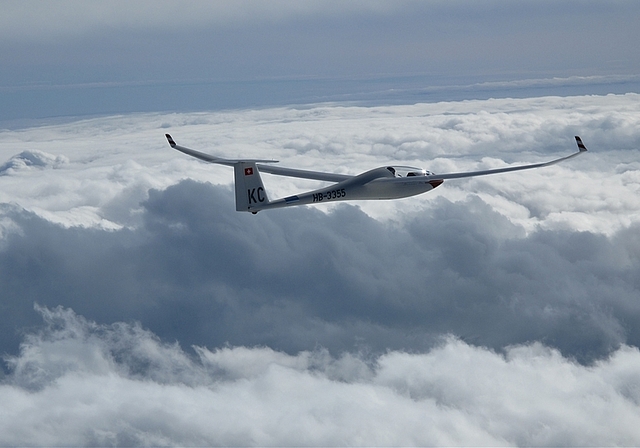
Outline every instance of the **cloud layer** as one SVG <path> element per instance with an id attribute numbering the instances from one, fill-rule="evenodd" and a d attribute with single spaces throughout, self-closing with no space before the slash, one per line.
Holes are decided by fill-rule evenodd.
<path id="1" fill-rule="evenodd" d="M 4 408 L 0 422 L 1 445 L 238 445 L 326 445 L 493 445 L 635 445 L 640 439 L 640 396 L 637 390 L 639 349 L 625 346 L 591 367 L 580 366 L 538 343 L 509 347 L 503 355 L 449 337 L 424 355 L 394 351 L 374 357 L 348 353 L 335 358 L 322 348 L 290 355 L 267 348 L 226 347 L 213 350 L 198 346 L 188 354 L 176 344 L 162 344 L 154 334 L 135 324 L 98 325 L 62 308 L 37 308 L 46 323 L 41 329 L 26 336 L 19 355 L 9 359 L 14 371 L 0 387 L 1 403 L 12 403 L 11 409 Z"/>
<path id="2" fill-rule="evenodd" d="M 577 444 L 637 444 L 638 395 L 635 385 L 640 341 L 640 187 L 638 95 L 597 97 L 510 99 L 364 108 L 334 105 L 192 114 L 153 114 L 107 117 L 0 132 L 0 350 L 8 361 L 0 388 L 3 444 L 366 444 Z M 228 157 L 277 158 L 285 166 L 355 174 L 387 163 L 421 166 L 436 172 L 463 171 L 546 160 L 575 151 L 573 136 L 580 133 L 591 152 L 570 162 L 535 171 L 445 183 L 430 194 L 398 201 L 293 208 L 251 215 L 234 212 L 230 169 L 201 163 L 169 148 L 163 138 L 168 131 L 184 146 Z M 314 182 L 265 176 L 265 185 L 274 198 L 314 186 Z"/>
<path id="3" fill-rule="evenodd" d="M 4 323 L 6 351 L 16 344 L 15 329 L 31 321 L 29 308 L 34 301 L 52 306 L 62 303 L 100 322 L 131 318 L 140 320 L 166 339 L 211 346 L 264 344 L 293 353 L 320 345 L 337 353 L 362 348 L 379 352 L 389 348 L 419 350 L 427 349 L 440 334 L 452 333 L 471 342 L 499 349 L 510 344 L 539 340 L 585 362 L 606 355 L 623 343 L 640 345 L 637 279 L 640 275 L 640 248 L 637 224 L 610 237 L 586 232 L 540 231 L 524 237 L 522 230 L 477 197 L 455 203 L 436 199 L 429 210 L 407 216 L 401 228 L 375 221 L 353 206 L 341 206 L 329 214 L 313 209 L 290 210 L 253 217 L 234 213 L 229 189 L 187 181 L 162 191 L 150 191 L 139 229 L 111 230 L 65 228 L 23 211 L 6 214 L 21 231 L 6 238 L 0 261 L 5 301 Z"/>

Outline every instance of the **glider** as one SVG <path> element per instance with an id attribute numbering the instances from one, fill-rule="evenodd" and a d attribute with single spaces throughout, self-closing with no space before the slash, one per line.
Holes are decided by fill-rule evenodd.
<path id="1" fill-rule="evenodd" d="M 171 147 L 186 154 L 204 161 L 234 167 L 236 210 L 256 213 L 262 210 L 308 204 L 353 200 L 375 200 L 404 198 L 424 193 L 441 185 L 445 179 L 455 179 L 545 167 L 564 161 L 584 153 L 587 149 L 579 136 L 574 137 L 579 150 L 570 155 L 546 162 L 479 171 L 437 174 L 424 169 L 404 166 L 385 166 L 376 168 L 354 176 L 350 175 L 294 169 L 272 165 L 277 160 L 247 159 L 227 159 L 217 157 L 178 145 L 169 134 L 165 135 Z M 259 173 L 263 173 L 330 182 L 334 184 L 319 189 L 274 200 L 269 199 Z"/>

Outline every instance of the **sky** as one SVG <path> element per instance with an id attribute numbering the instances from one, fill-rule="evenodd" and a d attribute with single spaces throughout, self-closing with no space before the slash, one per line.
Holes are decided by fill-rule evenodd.
<path id="1" fill-rule="evenodd" d="M 640 93 L 638 89 L 637 2 L 555 1 L 495 2 L 271 2 L 139 2 L 118 4 L 1 2 L 0 149 L 0 446 L 31 445 L 421 446 L 442 445 L 638 445 L 640 441 Z M 426 195 L 394 201 L 367 201 L 263 211 L 255 215 L 235 212 L 231 169 L 194 160 L 168 147 L 165 132 L 182 145 L 223 157 L 275 158 L 282 166 L 354 174 L 386 164 L 419 166 L 434 172 L 469 171 L 550 160 L 576 151 L 573 135 L 581 135 L 590 152 L 564 163 L 533 171 L 448 181 Z M 315 188 L 317 182 L 263 175 L 272 199 Z"/>
<path id="2" fill-rule="evenodd" d="M 634 0 L 595 1 L 591 0 L 492 0 L 477 2 L 469 0 L 383 1 L 188 1 L 114 1 L 101 5 L 75 0 L 40 2 L 3 0 L 0 21 L 0 59 L 4 64 L 0 77 L 0 121 L 25 120 L 55 116 L 100 115 L 128 112 L 187 111 L 304 104 L 322 101 L 411 102 L 513 96 L 624 93 L 638 90 L 640 67 L 638 50 L 640 5 Z"/>

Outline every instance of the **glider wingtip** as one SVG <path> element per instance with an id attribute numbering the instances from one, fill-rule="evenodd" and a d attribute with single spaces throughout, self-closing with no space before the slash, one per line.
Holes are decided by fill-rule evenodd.
<path id="1" fill-rule="evenodd" d="M 587 149 L 585 145 L 583 144 L 582 140 L 579 136 L 575 136 L 575 139 L 578 146 L 580 152 L 584 152 L 588 150 Z"/>
<path id="2" fill-rule="evenodd" d="M 166 139 L 167 137 L 168 143 L 169 143 L 171 147 L 175 147 L 176 145 L 175 141 L 173 139 L 170 134 L 165 134 Z"/>

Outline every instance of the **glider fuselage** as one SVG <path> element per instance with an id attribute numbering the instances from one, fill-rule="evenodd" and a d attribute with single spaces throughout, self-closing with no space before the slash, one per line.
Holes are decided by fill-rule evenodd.
<path id="1" fill-rule="evenodd" d="M 256 193 L 250 200 L 250 209 L 257 209 L 276 208 L 286 206 L 353 200 L 383 200 L 403 198 L 421 194 L 429 191 L 443 183 L 443 180 L 436 180 L 427 178 L 427 171 L 418 168 L 404 167 L 389 167 L 376 168 L 344 181 L 339 182 L 326 187 L 268 202 L 265 197 L 262 202 Z M 259 200 L 257 204 L 253 204 L 254 199 Z M 249 197 L 252 192 L 248 191 Z"/>

